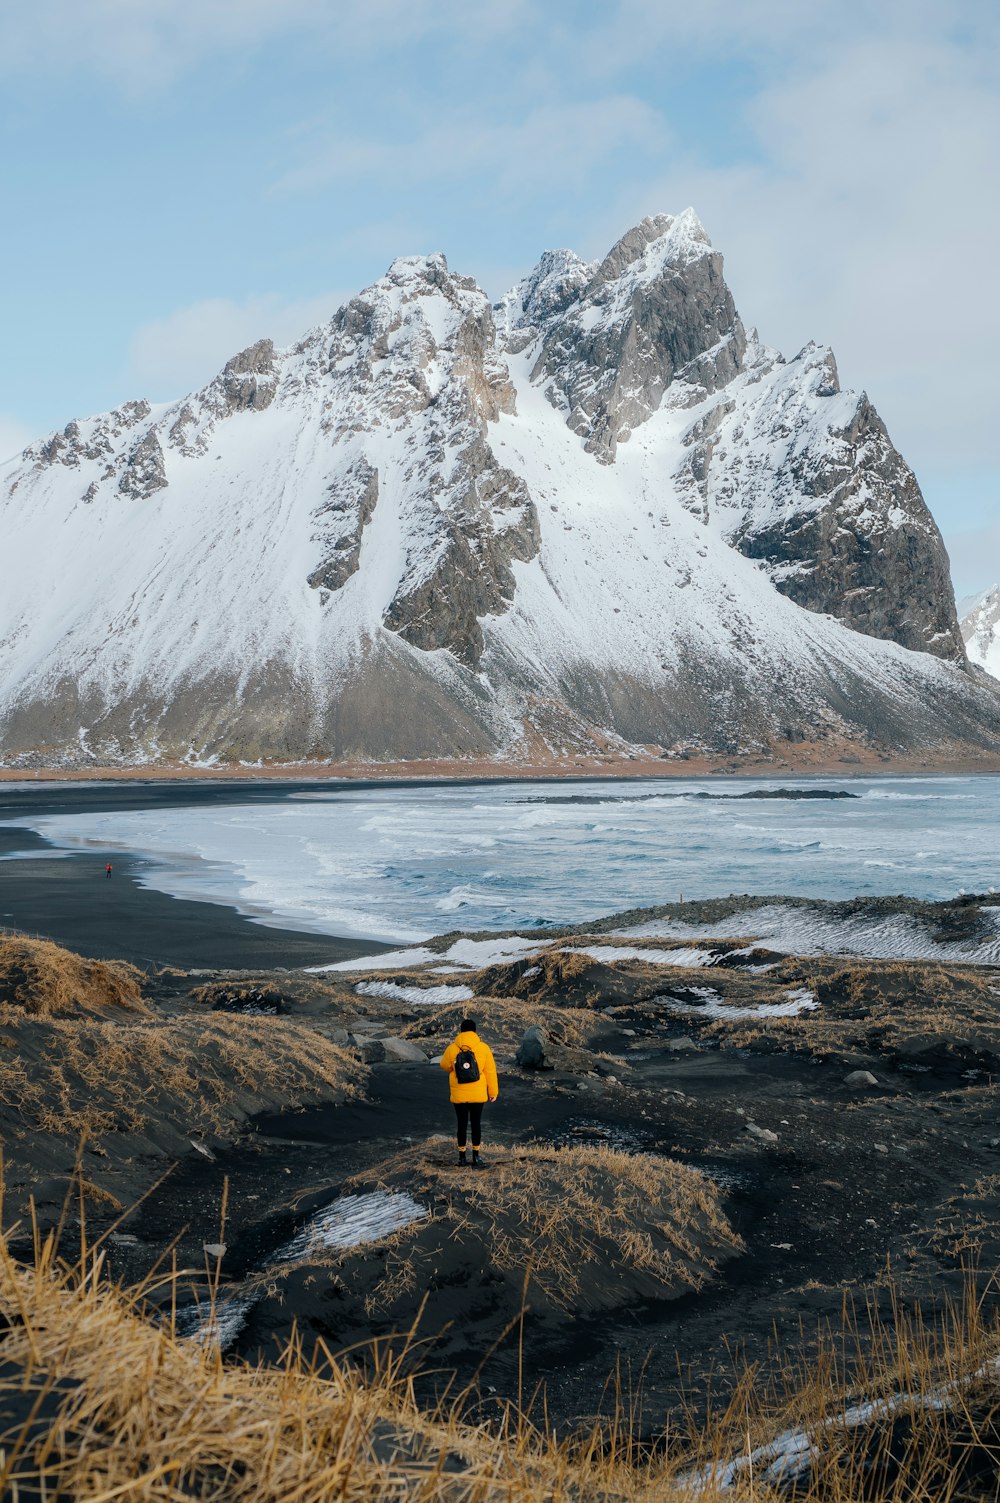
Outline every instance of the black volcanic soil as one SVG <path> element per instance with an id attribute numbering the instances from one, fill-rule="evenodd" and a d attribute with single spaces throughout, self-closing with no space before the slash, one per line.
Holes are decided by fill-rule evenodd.
<path id="1" fill-rule="evenodd" d="M 556 946 L 538 962 L 493 967 L 469 977 L 392 973 L 396 985 L 468 980 L 501 1069 L 501 1098 L 486 1114 L 485 1186 L 529 1144 L 553 1156 L 586 1144 L 695 1167 L 720 1189 L 722 1210 L 744 1247 L 714 1250 L 715 1269 L 699 1287 L 652 1287 L 613 1257 L 588 1271 L 567 1305 L 529 1295 L 524 1321 L 522 1387 L 544 1384 L 551 1418 L 562 1426 L 600 1410 L 612 1370 L 642 1387 L 641 1422 L 651 1435 L 681 1398 L 725 1391 L 741 1356 L 773 1372 L 796 1351 L 807 1356 L 820 1324 L 840 1328 L 845 1299 L 892 1317 L 893 1300 L 933 1308 L 960 1295 L 975 1263 L 986 1301 L 997 1297 L 988 1277 L 1000 1259 L 999 969 L 780 956 L 720 941 L 713 966 L 693 970 L 638 961 L 604 962 Z M 364 1354 L 417 1322 L 407 1356 L 423 1392 L 463 1389 L 477 1375 L 485 1408 L 518 1392 L 520 1279 L 493 1267 L 475 1211 L 464 1233 L 451 1227 L 470 1169 L 444 1169 L 432 1193 L 421 1175 L 387 1167 L 403 1151 L 453 1127 L 445 1080 L 433 1061 L 467 1006 L 439 1008 L 357 995 L 359 975 L 311 977 L 280 970 L 195 976 L 175 971 L 149 974 L 142 988 L 151 1019 L 108 1017 L 106 1028 L 178 1027 L 197 1040 L 198 1021 L 226 1017 L 238 1060 L 241 1025 L 257 1045 L 291 1027 L 342 1051 L 345 1089 L 327 1090 L 233 1077 L 233 1092 L 214 1130 L 199 1120 L 190 1100 L 161 1092 L 141 1133 L 123 1120 L 96 1126 L 82 1154 L 92 1229 L 115 1227 L 107 1243 L 110 1275 L 131 1281 L 144 1275 L 173 1243 L 183 1267 L 206 1269 L 205 1245 L 219 1242 L 224 1186 L 228 1186 L 222 1297 L 252 1288 L 255 1297 L 232 1351 L 272 1359 L 295 1327 L 308 1345 Z M 431 1221 L 383 1243 L 303 1260 L 292 1277 L 263 1277 L 273 1256 L 324 1206 L 385 1183 L 424 1200 Z M 71 1183 L 77 1139 L 69 1129 L 27 1134 L 9 1104 L 0 1108 L 8 1162 L 8 1218 L 23 1210 L 29 1192 L 41 1193 L 43 1223 L 58 1217 L 56 1186 Z M 40 1072 L 47 1028 L 73 1029 L 72 1019 L 11 1021 L 5 1012 L 0 1041 Z M 522 1071 L 512 1058 L 523 1027 L 536 1018 L 558 1042 L 551 1071 Z M 426 1062 L 361 1064 L 382 1035 L 422 1044 Z M 797 1016 L 759 1016 L 759 1010 L 806 989 L 820 1005 Z M 856 1070 L 871 1071 L 875 1084 L 847 1085 Z M 726 1012 L 704 1007 L 706 986 Z M 394 1268 L 392 1300 L 380 1293 Z M 626 1297 L 607 1297 L 616 1280 Z"/>

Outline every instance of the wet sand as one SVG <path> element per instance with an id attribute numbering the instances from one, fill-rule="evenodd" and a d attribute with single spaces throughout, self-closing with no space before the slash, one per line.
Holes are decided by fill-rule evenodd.
<path id="1" fill-rule="evenodd" d="M 48 843 L 31 829 L 11 828 L 2 821 L 42 814 L 88 812 L 248 801 L 259 796 L 270 802 L 295 788 L 207 785 L 132 784 L 128 788 L 70 785 L 4 790 L 0 797 L 0 927 L 48 938 L 90 957 L 125 959 L 145 967 L 163 966 L 270 969 L 328 963 L 392 948 L 377 942 L 323 936 L 254 922 L 225 905 L 173 897 L 139 884 L 146 862 L 133 854 L 106 850 L 54 855 Z M 28 853 L 21 860 L 2 859 L 16 852 Z M 112 879 L 105 878 L 106 861 L 113 864 Z"/>

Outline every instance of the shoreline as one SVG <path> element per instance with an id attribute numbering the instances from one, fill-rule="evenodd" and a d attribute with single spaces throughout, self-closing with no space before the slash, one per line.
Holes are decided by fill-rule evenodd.
<path id="1" fill-rule="evenodd" d="M 0 826 L 0 937 L 6 931 L 49 940 L 93 959 L 125 960 L 144 968 L 177 967 L 184 970 L 264 970 L 295 969 L 369 956 L 374 960 L 394 946 L 379 941 L 320 935 L 275 924 L 254 922 L 231 905 L 172 896 L 140 882 L 147 860 L 125 851 L 61 852 L 33 830 Z M 105 875 L 105 863 L 111 860 L 114 872 L 109 882 Z M 27 854 L 3 860 L 5 853 L 17 849 Z"/>
<path id="2" fill-rule="evenodd" d="M 791 760 L 760 757 L 572 757 L 521 762 L 504 762 L 493 759 L 416 759 L 399 762 L 297 762 L 247 765 L 227 763 L 193 766 L 182 763 L 160 763 L 138 766 L 46 767 L 30 768 L 0 767 L 0 785 L 103 782 L 154 785 L 169 783 L 293 784 L 322 783 L 419 785 L 429 783 L 480 783 L 532 781 L 686 779 L 709 777 L 779 778 L 784 777 L 962 776 L 1000 774 L 1000 756 L 984 752 L 981 756 L 889 757 L 885 754 L 848 752 L 842 755 Z"/>

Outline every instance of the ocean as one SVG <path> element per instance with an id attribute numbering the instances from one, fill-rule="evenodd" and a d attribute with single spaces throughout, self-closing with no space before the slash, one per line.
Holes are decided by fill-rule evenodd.
<path id="1" fill-rule="evenodd" d="M 1000 777 L 940 777 L 730 779 L 557 782 L 275 789 L 273 798 L 221 803 L 39 815 L 9 822 L 35 830 L 60 853 L 127 851 L 139 858 L 142 883 L 172 895 L 229 905 L 260 923 L 337 936 L 410 943 L 444 932 L 535 928 L 587 921 L 636 907 L 737 894 L 841 898 L 902 894 L 927 900 L 1000 888 Z"/>

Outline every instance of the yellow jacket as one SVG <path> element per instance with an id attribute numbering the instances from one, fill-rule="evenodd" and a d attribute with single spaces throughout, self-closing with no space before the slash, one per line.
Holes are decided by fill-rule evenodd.
<path id="1" fill-rule="evenodd" d="M 490 1048 L 478 1036 L 474 1031 L 459 1032 L 456 1039 L 445 1052 L 441 1060 L 441 1068 L 450 1073 L 450 1098 L 453 1103 L 474 1103 L 496 1100 L 499 1091 L 497 1072 L 494 1057 Z M 479 1080 L 465 1084 L 459 1084 L 454 1072 L 454 1064 L 459 1052 L 466 1048 L 471 1049 L 479 1063 Z"/>

